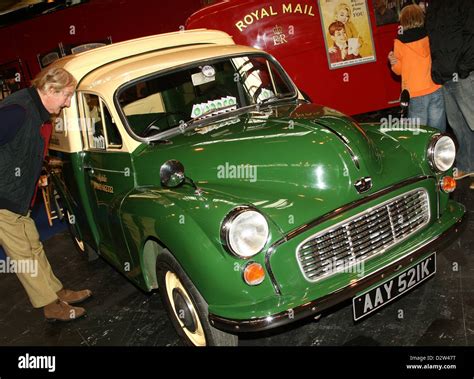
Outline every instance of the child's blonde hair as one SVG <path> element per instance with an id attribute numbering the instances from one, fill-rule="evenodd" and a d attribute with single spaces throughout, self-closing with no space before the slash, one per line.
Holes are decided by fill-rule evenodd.
<path id="1" fill-rule="evenodd" d="M 334 17 L 336 20 L 339 12 L 339 11 L 344 9 L 347 10 L 348 14 L 348 17 L 350 20 L 351 16 L 351 9 L 349 5 L 345 3 L 341 2 L 342 3 L 337 4 L 334 10 Z"/>
<path id="2" fill-rule="evenodd" d="M 424 24 L 424 19 L 425 17 L 422 8 L 417 5 L 413 4 L 405 7 L 401 10 L 400 17 L 400 24 L 404 30 L 414 29 L 412 28 L 422 27 Z"/>

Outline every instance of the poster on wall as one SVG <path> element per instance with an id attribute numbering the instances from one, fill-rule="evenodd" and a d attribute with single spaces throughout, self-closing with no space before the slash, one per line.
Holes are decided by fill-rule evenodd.
<path id="1" fill-rule="evenodd" d="M 318 0 L 323 32 L 325 39 L 325 45 L 330 69 L 336 69 L 348 66 L 362 64 L 375 61 L 376 57 L 368 8 L 367 0 Z"/>

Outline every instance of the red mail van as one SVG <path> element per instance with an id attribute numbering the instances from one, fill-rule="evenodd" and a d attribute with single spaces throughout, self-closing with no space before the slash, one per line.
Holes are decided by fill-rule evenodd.
<path id="1" fill-rule="evenodd" d="M 348 114 L 358 114 L 399 105 L 400 81 L 391 71 L 386 55 L 392 50 L 398 27 L 397 11 L 408 2 L 403 0 L 249 0 L 228 0 L 201 9 L 190 16 L 186 24 L 186 29 L 207 28 L 222 30 L 231 35 L 236 43 L 260 48 L 272 54 L 279 60 L 301 90 L 315 102 L 331 106 Z M 339 16 L 333 14 L 345 6 L 347 10 L 345 29 L 348 37 L 352 34 L 352 40 L 361 41 L 361 50 L 359 55 L 351 55 L 352 59 L 337 63 L 333 62 L 331 51 L 335 51 L 329 29 L 332 23 L 337 21 Z M 360 29 L 355 36 L 350 25 L 352 19 L 353 29 Z"/>

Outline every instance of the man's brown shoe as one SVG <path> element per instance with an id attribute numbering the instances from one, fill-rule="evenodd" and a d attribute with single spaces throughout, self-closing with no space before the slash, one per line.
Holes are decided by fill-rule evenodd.
<path id="1" fill-rule="evenodd" d="M 61 321 L 65 322 L 72 321 L 81 317 L 86 314 L 85 308 L 75 307 L 71 306 L 65 302 L 59 299 L 58 299 L 53 302 L 49 304 L 44 307 L 44 314 L 47 321 Z"/>
<path id="2" fill-rule="evenodd" d="M 75 304 L 83 301 L 90 297 L 93 293 L 91 291 L 87 289 L 78 291 L 74 291 L 66 289 L 63 288 L 63 289 L 57 292 L 58 297 L 63 301 L 67 302 L 69 304 Z"/>

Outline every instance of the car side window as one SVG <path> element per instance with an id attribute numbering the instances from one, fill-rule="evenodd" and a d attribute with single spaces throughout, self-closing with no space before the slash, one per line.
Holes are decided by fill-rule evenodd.
<path id="1" fill-rule="evenodd" d="M 84 118 L 87 133 L 88 143 L 89 148 L 94 149 L 106 149 L 106 144 L 104 130 L 103 130 L 101 114 L 100 109 L 100 100 L 98 96 L 90 94 L 84 94 L 83 97 L 84 112 L 85 120 Z"/>
<path id="2" fill-rule="evenodd" d="M 120 148 L 122 145 L 122 139 L 114 120 L 109 111 L 107 107 L 103 101 L 101 101 L 101 105 L 103 118 L 103 123 L 105 126 L 107 137 L 108 147 L 115 148 Z"/>
<path id="3" fill-rule="evenodd" d="M 122 139 L 113 118 L 104 102 L 96 95 L 84 93 L 83 96 L 83 104 L 84 108 L 85 124 L 87 132 L 88 144 L 89 148 L 101 150 L 119 148 L 122 146 Z"/>

